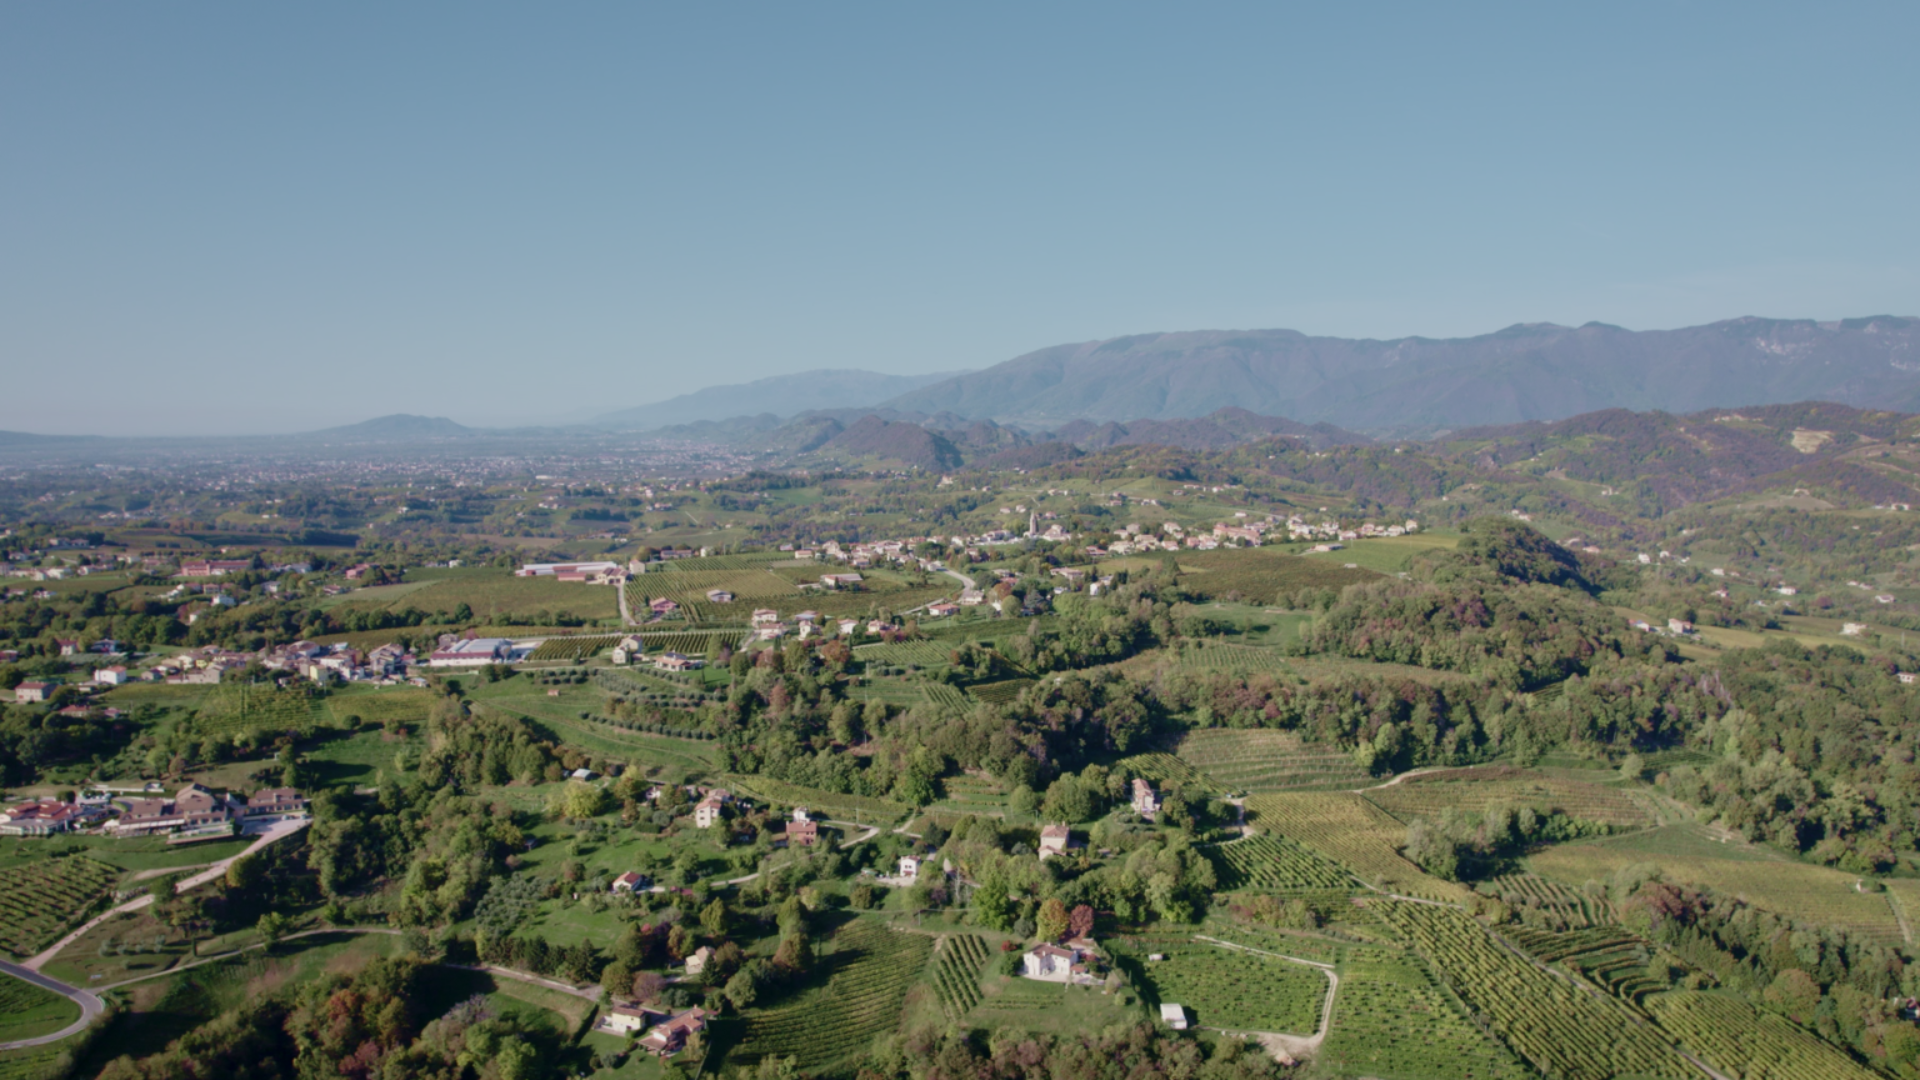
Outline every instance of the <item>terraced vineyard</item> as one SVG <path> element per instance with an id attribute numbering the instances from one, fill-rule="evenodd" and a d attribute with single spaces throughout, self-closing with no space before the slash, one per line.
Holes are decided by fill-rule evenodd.
<path id="1" fill-rule="evenodd" d="M 1572 817 L 1627 828 L 1657 825 L 1657 818 L 1646 804 L 1621 790 L 1591 783 L 1548 778 L 1509 769 L 1488 770 L 1450 770 L 1445 773 L 1410 776 L 1395 785 L 1366 792 L 1369 799 L 1404 822 L 1416 817 L 1436 818 L 1443 807 L 1480 814 L 1493 805 L 1563 811 Z"/>
<path id="2" fill-rule="evenodd" d="M 1584 927 L 1612 922 L 1615 917 L 1612 905 L 1602 896 L 1589 896 L 1566 885 L 1529 873 L 1516 873 L 1493 878 L 1477 886 L 1476 891 L 1497 897 L 1517 909 L 1533 908 L 1548 912 L 1570 927 Z"/>
<path id="3" fill-rule="evenodd" d="M 1606 1080 L 1624 1074 L 1684 1080 L 1695 1080 L 1699 1073 L 1671 1049 L 1653 1028 L 1643 1025 L 1622 1002 L 1588 993 L 1530 963 L 1493 940 L 1482 926 L 1459 910 L 1397 901 L 1374 901 L 1368 908 L 1410 943 L 1456 993 L 1468 1001 L 1512 1047 L 1545 1073 L 1571 1080 Z"/>
<path id="4" fill-rule="evenodd" d="M 1833 1046 L 1773 1013 L 1765 1012 L 1732 997 L 1716 993 L 1683 991 L 1658 995 L 1650 999 L 1650 1008 L 1659 1025 L 1681 1041 L 1682 1045 L 1724 1073 L 1750 1080 L 1871 1080 L 1880 1075 L 1856 1063 Z"/>
<path id="5" fill-rule="evenodd" d="M 1184 934 L 1144 934 L 1110 940 L 1114 952 L 1137 959 L 1159 1002 L 1184 1004 L 1199 1026 L 1234 1030 L 1310 1034 L 1317 1029 L 1329 983 L 1324 974 L 1313 967 L 1223 946 L 1199 942 Z M 1153 954 L 1166 956 L 1163 961 L 1146 960 Z"/>
<path id="6" fill-rule="evenodd" d="M 29 956 L 65 932 L 72 923 L 105 894 L 121 872 L 117 868 L 81 855 L 36 861 L 13 868 L 0 877 L 0 947 L 18 956 Z"/>
<path id="7" fill-rule="evenodd" d="M 834 938 L 834 951 L 825 959 L 834 971 L 826 985 L 803 992 L 781 1007 L 748 1013 L 740 1046 L 727 1055 L 729 1065 L 751 1065 L 766 1057 L 794 1057 L 799 1068 L 811 1070 L 864 1050 L 876 1036 L 897 1026 L 906 992 L 926 966 L 933 939 L 924 935 L 895 931 L 873 920 L 859 920 L 842 929 Z"/>
<path id="8" fill-rule="evenodd" d="M 1589 981 L 1638 1006 L 1648 995 L 1667 990 L 1668 982 L 1649 976 L 1648 969 L 1656 950 L 1646 942 L 1624 931 L 1606 927 L 1563 933 L 1503 927 L 1500 934 L 1543 961 L 1562 964 L 1577 971 Z"/>
<path id="9" fill-rule="evenodd" d="M 1256 826 L 1294 840 L 1352 871 L 1362 881 L 1410 895 L 1450 902 L 1465 902 L 1472 895 L 1466 888 L 1428 875 L 1400 856 L 1398 848 L 1405 841 L 1406 827 L 1357 795 L 1339 793 L 1282 793 L 1250 796 L 1245 805 Z"/>
<path id="10" fill-rule="evenodd" d="M 927 682 L 922 687 L 923 692 L 930 704 L 937 708 L 949 710 L 965 711 L 972 705 L 964 692 L 952 686 L 943 683 Z"/>
<path id="11" fill-rule="evenodd" d="M 999 782 L 989 776 L 964 773 L 958 776 L 943 777 L 939 782 L 945 796 L 936 807 L 941 811 L 957 814 L 1003 814 L 1007 808 L 1007 794 Z"/>
<path id="12" fill-rule="evenodd" d="M 753 797 L 786 806 L 803 806 L 820 815 L 848 821 L 858 820 L 870 824 L 878 824 L 899 819 L 908 812 L 909 807 L 889 800 L 851 794 L 832 792 L 790 784 L 767 777 L 727 774 L 723 780 L 728 787 Z"/>
<path id="13" fill-rule="evenodd" d="M 1208 729 L 1189 733 L 1177 752 L 1180 758 L 1228 789 L 1261 792 L 1316 790 L 1349 790 L 1373 783 L 1371 777 L 1345 752 L 1331 745 L 1307 745 L 1293 732 L 1258 729 Z"/>
<path id="14" fill-rule="evenodd" d="M 1284 836 L 1267 833 L 1224 843 L 1207 849 L 1219 871 L 1219 883 L 1222 890 L 1257 889 L 1272 892 L 1310 891 L 1349 888 L 1353 885 L 1352 877 L 1338 866 Z"/>
<path id="15" fill-rule="evenodd" d="M 560 662 L 577 663 L 619 643 L 620 635 L 609 636 L 572 636 L 547 639 L 539 644 L 527 657 L 528 662 Z"/>
<path id="16" fill-rule="evenodd" d="M 1341 983 L 1328 1036 L 1322 1046 L 1319 1061 L 1335 1075 L 1377 1077 L 1381 1080 L 1524 1080 L 1536 1074 L 1499 1042 L 1474 1025 L 1416 956 L 1360 946 L 1350 950 L 1340 972 Z"/>
<path id="17" fill-rule="evenodd" d="M 982 997 L 979 984 L 979 975 L 991 956 L 985 941 L 977 935 L 967 934 L 943 938 L 937 953 L 934 969 L 935 988 L 943 1011 L 950 1020 L 957 1020 L 978 1005 Z"/>

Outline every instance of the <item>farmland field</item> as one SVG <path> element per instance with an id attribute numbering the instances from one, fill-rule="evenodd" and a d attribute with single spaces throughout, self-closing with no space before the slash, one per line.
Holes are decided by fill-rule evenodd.
<path id="1" fill-rule="evenodd" d="M 305 687 L 297 684 L 289 689 L 243 683 L 226 683 L 211 688 L 201 703 L 192 727 L 200 735 L 232 734 L 256 730 L 300 730 L 314 727 L 325 715 L 322 700 L 311 695 Z"/>
<path id="2" fill-rule="evenodd" d="M 969 688 L 969 693 L 978 700 L 990 704 L 1005 704 L 1013 701 L 1028 687 L 1034 685 L 1034 679 L 1012 679 L 998 682 L 978 684 Z"/>
<path id="3" fill-rule="evenodd" d="M 1509 768 L 1458 770 L 1408 777 L 1396 785 L 1368 791 L 1365 797 L 1398 819 L 1408 822 L 1416 817 L 1437 818 L 1443 807 L 1479 814 L 1495 804 L 1517 809 L 1524 806 L 1543 811 L 1562 811 L 1575 818 L 1621 827 L 1646 827 L 1657 824 L 1657 818 L 1643 801 L 1620 789 L 1579 781 L 1552 779 Z"/>
<path id="4" fill-rule="evenodd" d="M 1168 781 L 1183 784 L 1195 782 L 1201 778 L 1201 774 L 1184 760 L 1171 754 L 1152 752 L 1124 758 L 1120 763 L 1136 775 L 1159 783 Z"/>
<path id="5" fill-rule="evenodd" d="M 0 1052 L 0 1080 L 53 1080 L 57 1077 L 65 1077 L 68 1073 L 59 1067 L 64 1050 L 64 1044 L 53 1044 Z"/>
<path id="6" fill-rule="evenodd" d="M 1718 857 L 1695 854 L 1665 856 L 1649 851 L 1644 843 L 1620 843 L 1635 836 L 1558 845 L 1531 855 L 1527 861 L 1532 872 L 1577 888 L 1589 880 L 1601 880 L 1627 866 L 1639 863 L 1656 863 L 1668 879 L 1678 883 L 1712 888 L 1724 894 L 1743 897 L 1748 903 L 1792 918 L 1840 927 L 1886 945 L 1905 941 L 1898 922 L 1885 894 L 1855 890 L 1857 875 L 1784 859 Z"/>
<path id="7" fill-rule="evenodd" d="M 965 934 L 943 938 L 939 946 L 934 967 L 935 988 L 943 1011 L 950 1020 L 957 1020 L 979 1004 L 981 998 L 979 976 L 991 955 L 984 940 L 977 935 Z"/>
<path id="8" fill-rule="evenodd" d="M 347 717 L 359 716 L 364 723 L 373 724 L 400 723 L 405 724 L 424 724 L 428 708 L 435 698 L 429 691 L 410 687 L 398 687 L 367 690 L 336 691 L 325 700 L 324 707 L 329 720 L 335 726 L 347 726 Z"/>
<path id="9" fill-rule="evenodd" d="M 1777 1015 L 1763 1012 L 1736 998 L 1717 993 L 1681 991 L 1658 995 L 1650 999 L 1650 1010 L 1658 1023 L 1690 1050 L 1725 1073 L 1749 1080 L 1871 1080 L 1879 1074 L 1859 1065 L 1831 1045 Z"/>
<path id="10" fill-rule="evenodd" d="M 560 662 L 577 663 L 617 644 L 622 638 L 618 635 L 602 636 L 567 636 L 550 638 L 541 642 L 527 657 L 528 662 Z"/>
<path id="11" fill-rule="evenodd" d="M 1280 835 L 1270 833 L 1228 842 L 1205 849 L 1213 858 L 1219 870 L 1219 883 L 1222 890 L 1253 889 L 1271 892 L 1310 891 L 1349 888 L 1354 884 L 1349 874 L 1310 850 Z"/>
<path id="12" fill-rule="evenodd" d="M 833 951 L 822 958 L 819 968 L 833 971 L 827 983 L 805 991 L 774 1008 L 747 1012 L 741 1033 L 741 1043 L 726 1056 L 730 1065 L 751 1064 L 764 1057 L 794 1057 L 799 1068 L 814 1069 L 866 1049 L 876 1035 L 893 1029 L 899 1021 L 906 992 L 926 967 L 933 938 L 919 934 L 897 931 L 872 920 L 858 920 L 839 931 L 833 939 Z"/>
<path id="13" fill-rule="evenodd" d="M 1310 1034 L 1317 1029 L 1328 986 L 1326 976 L 1312 967 L 1223 946 L 1197 942 L 1185 934 L 1127 936 L 1110 940 L 1114 952 L 1137 960 L 1158 1002 L 1183 1004 L 1199 1026 L 1234 1030 Z M 1150 954 L 1165 955 L 1164 961 L 1147 960 Z"/>
<path id="14" fill-rule="evenodd" d="M 1573 1080 L 1608 1080 L 1623 1073 L 1680 1080 L 1694 1080 L 1698 1073 L 1616 999 L 1594 996 L 1533 965 L 1493 941 L 1483 927 L 1465 914 L 1454 909 L 1395 901 L 1373 901 L 1368 908 L 1407 939 L 1452 988 L 1485 1015 L 1506 1042 L 1543 1072 Z"/>
<path id="15" fill-rule="evenodd" d="M 478 619 L 491 623 L 513 624 L 513 617 L 565 611 L 589 619 L 618 618 L 617 596 L 610 587 L 558 581 L 550 577 L 516 577 L 508 570 L 495 568 L 464 568 L 447 570 L 425 570 L 412 572 L 427 586 L 376 606 L 385 610 L 454 611 L 464 602 Z M 346 606 L 353 607 L 354 594 L 348 593 Z"/>
<path id="16" fill-rule="evenodd" d="M 16 867 L 0 878 L 0 947 L 16 955 L 27 956 L 54 939 L 107 892 L 120 873 L 117 868 L 82 855 L 42 860 Z"/>
<path id="17" fill-rule="evenodd" d="M 1355 948 L 1340 969 L 1341 981 L 1330 1030 L 1318 1060 L 1340 1076 L 1378 1077 L 1382 1080 L 1520 1080 L 1536 1075 L 1497 1041 L 1486 1035 L 1468 1019 L 1417 957 L 1368 948 Z"/>
<path id="18" fill-rule="evenodd" d="M 1398 854 L 1407 832 L 1404 826 L 1358 796 L 1347 794 L 1277 793 L 1249 797 L 1246 806 L 1259 830 L 1270 830 L 1302 844 L 1352 871 L 1365 882 L 1376 882 L 1386 889 L 1437 900 L 1462 903 L 1471 894 L 1464 887 L 1428 875 Z"/>
<path id="19" fill-rule="evenodd" d="M 1287 666 L 1286 658 L 1277 650 L 1259 647 L 1211 641 L 1197 647 L 1189 647 L 1180 651 L 1176 663 L 1181 670 L 1197 671 L 1218 670 L 1251 672 L 1285 670 Z"/>
<path id="20" fill-rule="evenodd" d="M 641 631 L 639 635 L 647 652 L 673 651 L 692 656 L 704 656 L 711 645 L 716 643 L 737 649 L 742 643 L 743 635 L 742 631 L 678 631 L 656 632 Z"/>
<path id="21" fill-rule="evenodd" d="M 1489 879 L 1476 887 L 1476 891 L 1498 897 L 1517 909 L 1537 908 L 1553 914 L 1571 926 L 1582 927 L 1614 921 L 1613 907 L 1603 895 L 1588 896 L 1581 890 L 1528 873 L 1514 873 Z"/>
<path id="22" fill-rule="evenodd" d="M 1349 755 L 1332 745 L 1308 744 L 1291 732 L 1262 729 L 1206 729 L 1189 732 L 1177 751 L 1178 757 L 1229 789 L 1256 792 L 1328 790 L 1348 790 L 1368 785 L 1372 778 Z"/>
<path id="23" fill-rule="evenodd" d="M 952 649 L 932 642 L 911 641 L 907 642 L 886 643 L 858 646 L 853 651 L 853 655 L 863 663 L 897 667 L 911 665 L 922 667 L 943 667 L 950 664 Z"/>
<path id="24" fill-rule="evenodd" d="M 0 1043 L 36 1037 L 58 1031 L 80 1018 L 80 1008 L 67 998 L 12 976 L 0 976 Z"/>
<path id="25" fill-rule="evenodd" d="M 1181 585 L 1193 595 L 1206 599 L 1242 599 L 1255 603 L 1272 603 L 1281 593 L 1290 593 L 1308 587 L 1337 590 L 1350 584 L 1376 579 L 1379 574 L 1367 569 L 1350 569 L 1268 548 L 1181 552 L 1179 556 Z"/>

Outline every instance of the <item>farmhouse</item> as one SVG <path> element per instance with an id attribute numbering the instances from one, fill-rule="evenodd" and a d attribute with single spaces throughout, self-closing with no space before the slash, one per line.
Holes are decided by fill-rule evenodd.
<path id="1" fill-rule="evenodd" d="M 1161 808 L 1161 802 L 1150 781 L 1143 778 L 1135 778 L 1132 782 L 1132 809 L 1149 820 L 1153 820 Z"/>
<path id="2" fill-rule="evenodd" d="M 703 945 L 687 956 L 685 962 L 686 972 L 689 976 L 703 974 L 707 965 L 713 956 L 714 951 L 712 947 Z"/>
<path id="3" fill-rule="evenodd" d="M 944 617 L 953 615 L 958 613 L 960 609 L 956 603 L 942 601 L 929 605 L 926 610 L 930 617 Z"/>
<path id="4" fill-rule="evenodd" d="M 719 604 L 733 603 L 736 594 L 728 590 L 716 588 L 707 591 L 706 598 L 710 603 Z"/>
<path id="5" fill-rule="evenodd" d="M 923 860 L 912 856 L 902 856 L 898 864 L 898 877 L 909 884 L 916 882 Z"/>
<path id="6" fill-rule="evenodd" d="M 541 564 L 526 564 L 514 573 L 518 577 L 552 577 L 558 580 L 599 584 L 611 583 L 624 578 L 621 565 L 615 562 L 596 561 L 588 562 Z"/>
<path id="7" fill-rule="evenodd" d="M 821 579 L 822 584 L 830 589 L 859 587 L 863 582 L 863 576 L 858 573 L 836 573 L 823 575 Z"/>
<path id="8" fill-rule="evenodd" d="M 1027 978 L 1045 981 L 1066 982 L 1071 979 L 1078 958 L 1074 951 L 1051 943 L 1043 943 L 1027 951 L 1023 957 L 1023 975 Z"/>
<path id="9" fill-rule="evenodd" d="M 704 666 L 704 659 L 695 657 L 690 657 L 675 651 L 666 651 L 654 656 L 653 663 L 657 669 L 669 671 L 687 671 L 699 669 Z"/>
<path id="10" fill-rule="evenodd" d="M 41 681 L 24 681 L 16 687 L 14 693 L 16 702 L 22 703 L 37 702 L 45 702 L 51 697 L 56 687 L 53 683 Z"/>
<path id="11" fill-rule="evenodd" d="M 704 829 L 719 823 L 723 818 L 724 807 L 729 798 L 728 791 L 716 789 L 706 793 L 705 797 L 697 804 L 694 810 L 695 826 Z"/>
<path id="12" fill-rule="evenodd" d="M 633 871 L 629 871 L 620 875 L 613 880 L 610 891 L 614 893 L 631 893 L 644 887 L 647 880 L 645 876 Z"/>
<path id="13" fill-rule="evenodd" d="M 1062 855 L 1066 852 L 1071 833 L 1069 826 L 1063 824 L 1043 826 L 1040 833 L 1039 858 L 1043 861 L 1054 855 Z"/>
<path id="14" fill-rule="evenodd" d="M 777 625 L 780 621 L 779 611 L 772 609 L 755 609 L 750 616 L 750 624 L 756 627 L 771 625 Z"/>
<path id="15" fill-rule="evenodd" d="M 600 1026 L 609 1033 L 620 1035 L 630 1035 L 643 1030 L 658 1020 L 670 1016 L 666 1012 L 649 1009 L 643 1006 L 614 1005 L 608 1012 Z"/>
<path id="16" fill-rule="evenodd" d="M 106 827 L 118 835 L 140 835 L 206 828 L 231 822 L 247 805 L 216 794 L 197 784 L 189 784 L 175 793 L 173 798 L 136 798 L 127 800 L 125 813 Z"/>
<path id="17" fill-rule="evenodd" d="M 291 819 L 305 816 L 310 801 L 297 791 L 289 788 L 260 789 L 245 800 L 243 815 L 250 820 L 275 821 Z"/>
<path id="18" fill-rule="evenodd" d="M 787 824 L 785 834 L 789 847 L 811 847 L 818 841 L 818 823 L 806 820 L 796 820 Z"/>
<path id="19" fill-rule="evenodd" d="M 128 681 L 128 669 L 121 664 L 94 670 L 93 681 L 98 684 L 105 685 L 122 685 Z"/>
<path id="20" fill-rule="evenodd" d="M 652 1028 L 638 1043 L 640 1047 L 659 1056 L 665 1056 L 676 1052 L 685 1047 L 688 1036 L 705 1030 L 709 1013 L 696 1006 Z"/>
<path id="21" fill-rule="evenodd" d="M 680 606 L 677 602 L 665 597 L 661 597 L 651 601 L 648 606 L 652 613 L 659 616 L 664 616 L 677 612 Z"/>

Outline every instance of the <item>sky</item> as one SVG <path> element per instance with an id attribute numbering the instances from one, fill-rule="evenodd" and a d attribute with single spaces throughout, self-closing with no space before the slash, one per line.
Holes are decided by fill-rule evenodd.
<path id="1" fill-rule="evenodd" d="M 575 420 L 717 384 L 824 367 L 911 373 L 984 367 L 1048 345 L 1170 329 L 1279 328 L 1352 337 L 1470 336 L 1524 321 L 1671 329 L 1749 314 L 1790 319 L 1920 314 L 1916 4 L 1666 3 L 1637 4 L 455 4 L 0 4 L 0 430 L 106 434 L 279 433 L 407 411 L 490 425 Z"/>

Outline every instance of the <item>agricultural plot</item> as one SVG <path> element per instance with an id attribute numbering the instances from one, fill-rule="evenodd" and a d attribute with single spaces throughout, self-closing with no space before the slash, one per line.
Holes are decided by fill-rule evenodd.
<path id="1" fill-rule="evenodd" d="M 853 650 L 853 656 L 866 664 L 893 667 L 911 666 L 926 668 L 947 666 L 951 660 L 952 649 L 935 643 L 919 641 L 862 645 Z"/>
<path id="2" fill-rule="evenodd" d="M 1682 1045 L 1727 1075 L 1752 1080 L 1872 1080 L 1878 1074 L 1858 1064 L 1841 1051 L 1776 1014 L 1762 1011 L 1733 997 L 1709 992 L 1672 992 L 1650 998 L 1650 1009 L 1661 1027 L 1680 1040 Z"/>
<path id="3" fill-rule="evenodd" d="M 528 662 L 556 662 L 577 663 L 617 644 L 621 637 L 615 636 L 574 636 L 551 638 L 541 642 L 527 657 Z"/>
<path id="4" fill-rule="evenodd" d="M 1368 948 L 1352 949 L 1340 971 L 1341 981 L 1330 1028 L 1317 1061 L 1336 1075 L 1374 1077 L 1384 1080 L 1522 1080 L 1536 1074 L 1467 1018 L 1417 957 Z"/>
<path id="5" fill-rule="evenodd" d="M 1242 600 L 1262 604 L 1273 603 L 1279 596 L 1310 587 L 1337 591 L 1347 585 L 1376 579 L 1379 575 L 1370 570 L 1356 569 L 1284 553 L 1276 549 L 1222 549 L 1213 551 L 1182 552 L 1179 556 L 1181 585 L 1194 596 L 1210 600 Z"/>
<path id="6" fill-rule="evenodd" d="M 270 684 L 227 683 L 212 688 L 203 700 L 191 726 L 196 734 L 205 736 L 238 734 L 254 730 L 297 731 L 317 727 L 325 713 L 322 700 L 315 697 L 301 684 L 282 690 Z"/>
<path id="7" fill-rule="evenodd" d="M 671 575 L 681 575 L 703 572 L 732 571 L 762 569 L 773 563 L 794 561 L 785 553 L 773 552 L 753 552 L 749 553 L 694 557 L 663 562 L 656 572 Z"/>
<path id="8" fill-rule="evenodd" d="M 1353 886 L 1352 877 L 1339 867 L 1286 837 L 1269 833 L 1243 838 L 1206 849 L 1217 866 L 1220 886 L 1225 891 L 1252 889 L 1275 893 L 1345 889 Z"/>
<path id="9" fill-rule="evenodd" d="M 1178 654 L 1177 668 L 1189 671 L 1240 671 L 1245 672 L 1286 670 L 1286 658 L 1276 650 L 1250 646 L 1209 641 L 1202 646 L 1185 648 Z"/>
<path id="10" fill-rule="evenodd" d="M 743 634 L 739 631 L 676 631 L 672 632 L 644 632 L 640 635 L 645 649 L 649 652 L 672 651 L 691 656 L 704 656 L 708 650 L 716 644 L 737 649 L 742 643 Z"/>
<path id="11" fill-rule="evenodd" d="M 1638 1005 L 1647 995 L 1669 989 L 1666 979 L 1650 977 L 1648 969 L 1656 950 L 1646 942 L 1621 930 L 1605 927 L 1561 933 L 1503 926 L 1500 935 L 1545 962 L 1561 964 L 1579 972 L 1592 983 Z"/>
<path id="12" fill-rule="evenodd" d="M 1656 863 L 1666 878 L 1676 883 L 1711 888 L 1788 917 L 1824 925 L 1837 926 L 1883 944 L 1903 943 L 1905 937 L 1885 894 L 1856 890 L 1857 876 L 1809 864 L 1763 858 L 1716 858 L 1688 852 L 1684 857 L 1665 857 L 1638 844 L 1623 844 L 1604 839 L 1556 846 L 1531 855 L 1527 861 L 1533 873 L 1577 887 L 1590 880 L 1604 880 L 1619 869 L 1638 863 Z"/>
<path id="13" fill-rule="evenodd" d="M 83 856 L 46 859 L 10 869 L 0 880 L 0 947 L 18 956 L 28 956 L 55 938 L 104 895 L 121 873 L 117 868 Z"/>
<path id="14" fill-rule="evenodd" d="M 957 1020 L 981 1002 L 979 976 L 991 955 L 985 941 L 977 935 L 965 934 L 945 938 L 940 942 L 934 967 L 934 983 L 942 1010 L 950 1020 Z"/>
<path id="15" fill-rule="evenodd" d="M 1201 1027 L 1311 1035 L 1318 1027 L 1329 983 L 1324 974 L 1313 967 L 1241 950 L 1194 941 L 1187 935 L 1138 935 L 1111 940 L 1114 951 L 1137 960 L 1158 1002 L 1183 1004 Z M 1150 954 L 1165 955 L 1165 960 L 1146 960 Z"/>
<path id="16" fill-rule="evenodd" d="M 325 711 L 333 726 L 347 727 L 349 717 L 358 716 L 365 724 L 424 724 L 429 706 L 435 698 L 429 691 L 410 687 L 360 691 L 337 692 L 325 700 Z"/>
<path id="17" fill-rule="evenodd" d="M 1123 759 L 1119 764 L 1129 770 L 1135 775 L 1158 783 L 1167 782 L 1186 784 L 1198 782 L 1204 779 L 1201 774 L 1186 762 L 1174 755 L 1156 752 L 1136 755 Z"/>
<path id="18" fill-rule="evenodd" d="M 964 692 L 952 686 L 943 683 L 927 682 L 922 685 L 922 691 L 930 705 L 938 709 L 954 711 L 966 711 L 971 705 Z"/>
<path id="19" fill-rule="evenodd" d="M 69 1075 L 59 1064 L 67 1048 L 64 1044 L 52 1044 L 0 1052 L 0 1080 L 52 1080 Z"/>
<path id="20" fill-rule="evenodd" d="M 1399 855 L 1407 828 L 1358 796 L 1338 793 L 1320 794 L 1277 793 L 1249 797 L 1246 807 L 1260 829 L 1272 831 L 1300 843 L 1354 872 L 1362 880 L 1395 892 L 1449 902 L 1465 902 L 1471 894 L 1466 888 L 1428 875 Z"/>
<path id="21" fill-rule="evenodd" d="M 1035 679 L 1012 679 L 999 682 L 979 684 L 969 688 L 968 692 L 977 700 L 989 704 L 996 705 L 1009 703 L 1015 700 L 1026 688 L 1035 684 Z"/>
<path id="22" fill-rule="evenodd" d="M 46 1035 L 60 1030 L 80 1018 L 80 1009 L 69 999 L 12 976 L 0 977 L 0 1043 Z"/>
<path id="23" fill-rule="evenodd" d="M 998 781 L 984 774 L 964 773 L 956 776 L 942 777 L 939 782 L 944 797 L 932 808 L 941 813 L 954 815 L 979 814 L 999 816 L 1007 811 L 1007 793 Z"/>
<path id="24" fill-rule="evenodd" d="M 715 605 L 722 608 L 736 607 L 745 602 L 797 596 L 799 591 L 792 581 L 763 569 L 680 571 L 646 575 L 628 580 L 627 588 L 629 605 L 634 608 L 644 607 L 650 599 L 666 598 L 683 605 L 709 603 L 707 593 L 715 589 L 731 592 L 736 598 L 732 605 Z"/>
<path id="25" fill-rule="evenodd" d="M 787 806 L 803 806 L 819 815 L 826 815 L 839 820 L 855 820 L 872 825 L 899 819 L 908 812 L 909 807 L 886 799 L 828 791 L 796 785 L 766 777 L 728 774 L 723 779 L 730 788 L 771 803 Z"/>
<path id="26" fill-rule="evenodd" d="M 1476 814 L 1498 804 L 1511 808 L 1530 807 L 1538 811 L 1561 811 L 1572 817 L 1623 828 L 1650 827 L 1658 820 L 1646 803 L 1629 792 L 1592 783 L 1543 777 L 1511 769 L 1453 771 L 1409 777 L 1397 784 L 1366 792 L 1369 800 L 1403 822 L 1418 817 L 1434 819 L 1447 807 Z"/>
<path id="27" fill-rule="evenodd" d="M 860 920 L 841 930 L 834 938 L 834 951 L 824 961 L 834 971 L 826 985 L 803 992 L 781 1007 L 747 1013 L 740 1045 L 728 1054 L 728 1064 L 748 1066 L 766 1057 L 795 1057 L 798 1068 L 814 1069 L 865 1049 L 877 1035 L 897 1026 L 907 990 L 925 969 L 933 938 L 894 930 L 872 920 Z"/>
<path id="28" fill-rule="evenodd" d="M 1309 745 L 1292 732 L 1263 729 L 1208 729 L 1191 732 L 1181 743 L 1177 756 L 1228 789 L 1255 792 L 1349 790 L 1371 783 L 1370 775 L 1348 754 L 1331 745 Z"/>
<path id="29" fill-rule="evenodd" d="M 453 612 L 464 602 L 479 620 L 492 624 L 513 624 L 516 616 L 536 616 L 542 612 L 556 614 L 563 611 L 591 619 L 618 617 L 617 598 L 612 588 L 559 581 L 549 577 L 516 577 L 506 570 L 489 568 L 434 571 L 431 585 L 383 605 L 386 610 L 416 609 L 431 612 Z"/>
<path id="30" fill-rule="evenodd" d="M 1549 913 L 1567 926 L 1578 928 L 1613 922 L 1615 916 L 1612 906 L 1603 896 L 1590 896 L 1563 884 L 1528 873 L 1515 873 L 1489 879 L 1476 887 L 1476 891 L 1499 898 L 1510 906 L 1520 910 L 1535 909 Z"/>
<path id="31" fill-rule="evenodd" d="M 1621 1002 L 1591 994 L 1536 966 L 1494 941 L 1482 926 L 1464 913 L 1450 908 L 1393 901 L 1374 901 L 1368 908 L 1411 943 L 1453 990 L 1471 1004 L 1511 1046 L 1543 1072 L 1571 1080 L 1606 1080 L 1624 1074 L 1692 1080 L 1698 1073 Z"/>

